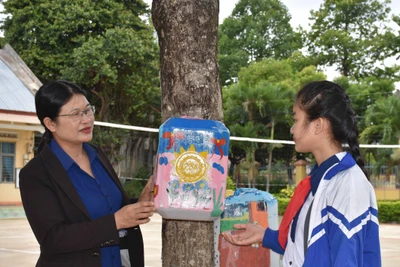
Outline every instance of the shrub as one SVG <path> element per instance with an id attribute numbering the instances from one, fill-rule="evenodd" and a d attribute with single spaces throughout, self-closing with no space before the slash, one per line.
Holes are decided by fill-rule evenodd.
<path id="1" fill-rule="evenodd" d="M 287 185 L 286 188 L 282 189 L 279 194 L 279 197 L 284 198 L 291 198 L 293 196 L 296 186 L 292 185 Z"/>
<path id="2" fill-rule="evenodd" d="M 378 201 L 378 218 L 380 223 L 400 223 L 400 201 Z M 278 206 L 278 215 L 283 216 L 285 210 L 290 200 L 290 198 L 286 198 L 277 196 Z"/>
<path id="3" fill-rule="evenodd" d="M 278 205 L 278 214 L 279 216 L 283 216 L 284 213 L 290 200 L 290 198 L 277 197 Z"/>
<path id="4" fill-rule="evenodd" d="M 270 193 L 272 194 L 276 194 L 280 193 L 281 190 L 286 188 L 288 184 L 289 183 L 285 180 L 279 179 L 272 179 L 274 180 L 270 180 L 269 194 Z M 256 188 L 259 190 L 265 191 L 266 187 L 266 183 L 265 178 L 266 177 L 260 176 L 258 178 L 257 176 L 256 183 L 257 183 Z"/>
<path id="5" fill-rule="evenodd" d="M 380 223 L 386 223 L 393 222 L 400 223 L 400 201 L 378 201 L 378 218 Z"/>
<path id="6" fill-rule="evenodd" d="M 151 173 L 147 167 L 141 166 L 133 175 L 134 179 L 130 181 L 126 181 L 123 186 L 126 192 L 130 198 L 138 198 L 140 195 L 142 191 L 148 180 L 147 180 L 151 175 Z M 139 180 L 135 180 L 135 178 L 141 179 Z"/>
<path id="7" fill-rule="evenodd" d="M 235 191 L 236 189 L 236 185 L 232 178 L 229 176 L 227 176 L 226 187 L 226 189 L 229 189 Z"/>
<path id="8" fill-rule="evenodd" d="M 139 178 L 146 179 L 152 175 L 151 171 L 146 167 L 144 166 L 140 167 L 138 169 L 133 175 L 134 178 Z"/>
<path id="9" fill-rule="evenodd" d="M 289 183 L 285 180 L 279 179 L 274 179 L 270 181 L 270 186 L 269 193 L 274 194 L 279 193 L 281 190 L 286 188 L 288 184 Z"/>
<path id="10" fill-rule="evenodd" d="M 138 180 L 133 180 L 126 182 L 123 187 L 127 194 L 130 198 L 137 198 L 140 196 L 142 189 L 143 191 L 144 186 L 142 182 Z"/>

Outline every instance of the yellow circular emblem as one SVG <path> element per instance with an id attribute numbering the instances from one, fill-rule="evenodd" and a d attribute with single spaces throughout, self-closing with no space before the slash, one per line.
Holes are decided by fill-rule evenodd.
<path id="1" fill-rule="evenodd" d="M 196 182 L 204 177 L 206 172 L 206 161 L 199 153 L 191 151 L 186 151 L 179 156 L 176 161 L 176 166 L 175 164 L 176 171 L 181 180 L 188 182 Z"/>

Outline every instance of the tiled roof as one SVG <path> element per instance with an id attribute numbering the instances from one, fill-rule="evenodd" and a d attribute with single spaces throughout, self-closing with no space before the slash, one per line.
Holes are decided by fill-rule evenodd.
<path id="1" fill-rule="evenodd" d="M 10 45 L 6 44 L 0 51 L 0 110 L 35 113 L 34 94 L 41 85 L 41 83 L 38 79 L 24 62 L 13 49 Z"/>
<path id="2" fill-rule="evenodd" d="M 0 58 L 0 109 L 5 110 L 25 112 L 35 113 L 35 103 L 33 94 L 22 82 L 6 64 Z"/>

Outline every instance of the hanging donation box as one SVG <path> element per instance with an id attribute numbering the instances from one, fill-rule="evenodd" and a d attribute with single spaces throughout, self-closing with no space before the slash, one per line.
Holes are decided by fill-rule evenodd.
<path id="1" fill-rule="evenodd" d="M 227 231 L 237 231 L 233 227 L 234 224 L 243 224 L 252 223 L 257 224 L 265 228 L 278 229 L 278 210 L 277 201 L 272 195 L 267 192 L 251 188 L 238 188 L 233 195 L 228 197 L 225 202 L 224 212 L 221 217 L 220 228 L 220 233 Z M 243 267 L 251 266 L 264 267 L 270 267 L 279 266 L 279 255 L 267 248 L 263 248 L 261 242 L 247 246 L 237 246 L 232 244 L 225 240 L 221 234 L 219 236 L 218 248 L 220 255 L 220 266 Z"/>
<path id="2" fill-rule="evenodd" d="M 158 213 L 164 218 L 168 219 L 187 220 L 210 221 L 217 219 L 222 214 L 224 206 L 228 165 L 229 131 L 222 123 L 217 121 L 188 118 L 171 118 L 161 125 L 159 133 L 159 142 L 157 158 L 157 166 L 155 171 L 154 192 L 154 202 Z"/>

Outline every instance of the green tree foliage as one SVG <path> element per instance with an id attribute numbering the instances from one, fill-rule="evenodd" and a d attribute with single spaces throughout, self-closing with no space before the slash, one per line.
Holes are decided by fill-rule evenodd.
<path id="1" fill-rule="evenodd" d="M 255 185 L 256 163 L 255 152 L 259 147 L 258 143 L 250 142 L 232 142 L 230 147 L 232 151 L 233 148 L 238 148 L 244 150 L 246 155 L 244 161 L 239 164 L 239 169 L 235 170 L 240 173 L 240 168 L 248 169 L 248 186 L 251 187 Z M 261 135 L 262 136 L 265 131 L 265 126 L 261 124 L 251 122 L 247 122 L 247 123 L 243 125 L 237 124 L 232 125 L 229 127 L 230 131 L 233 136 L 257 138 Z"/>
<path id="2" fill-rule="evenodd" d="M 237 136 L 257 138 L 261 136 L 266 137 L 267 131 L 266 126 L 256 120 L 254 116 L 259 116 L 258 105 L 259 96 L 262 92 L 263 88 L 257 88 L 246 86 L 242 83 L 238 83 L 224 89 L 224 105 L 226 108 L 224 112 L 225 122 L 229 127 L 231 135 Z M 244 165 L 249 170 L 248 183 L 250 185 L 255 183 L 254 169 L 255 165 L 255 152 L 258 147 L 258 143 L 239 142 L 231 143 L 231 152 L 234 148 L 246 151 L 246 156 Z"/>
<path id="3" fill-rule="evenodd" d="M 42 82 L 55 79 L 63 79 L 70 80 L 81 85 L 88 93 L 88 100 L 96 106 L 96 120 L 110 122 L 148 126 L 148 116 L 153 113 L 159 121 L 160 96 L 158 74 L 158 47 L 154 37 L 154 30 L 141 18 L 148 13 L 147 5 L 141 0 L 119 0 L 107 1 L 103 0 L 95 2 L 83 0 L 70 1 L 64 0 L 56 1 L 44 0 L 37 2 L 22 0 L 9 0 L 4 3 L 4 13 L 10 15 L 5 20 L 3 26 L 5 41 L 13 47 Z M 95 134 L 96 142 L 104 148 L 111 159 L 116 159 L 120 145 L 128 135 L 129 131 L 123 131 L 102 127 Z"/>
<path id="4" fill-rule="evenodd" d="M 389 53 L 390 56 L 394 56 L 398 60 L 400 57 L 400 30 L 398 30 L 396 34 L 395 31 L 390 31 L 386 32 L 382 43 L 380 48 L 383 49 L 387 49 Z M 399 28 L 400 26 L 400 15 L 396 15 L 398 16 L 393 16 L 393 21 Z"/>
<path id="5" fill-rule="evenodd" d="M 344 76 L 353 76 L 357 77 L 364 76 L 375 68 L 375 63 L 384 59 L 389 56 L 385 49 L 379 49 L 382 45 L 382 38 L 389 30 L 385 25 L 387 22 L 390 10 L 388 6 L 389 0 L 325 0 L 317 11 L 312 10 L 310 19 L 312 22 L 311 30 L 306 34 L 308 40 L 307 44 L 311 57 L 315 60 L 314 64 L 321 66 L 336 66 L 338 71 Z"/>
<path id="6" fill-rule="evenodd" d="M 286 6 L 279 0 L 240 0 L 236 5 L 230 17 L 226 18 L 219 28 L 219 60 L 221 80 L 223 84 L 228 84 L 232 82 L 232 78 L 236 77 L 241 67 L 247 66 L 249 62 L 256 61 L 269 57 L 277 59 L 287 58 L 291 56 L 293 52 L 301 47 L 301 39 L 299 34 L 294 32 L 289 22 L 291 17 Z"/>
<path id="7" fill-rule="evenodd" d="M 292 65 L 294 59 L 278 60 L 268 58 L 252 64 L 240 71 L 238 83 L 228 86 L 223 89 L 225 122 L 230 130 L 232 135 L 257 138 L 274 139 L 277 131 L 279 134 L 279 139 L 291 139 L 289 131 L 293 103 L 295 94 L 300 87 L 312 80 L 322 80 L 326 79 L 324 74 L 317 71 L 315 66 L 308 66 L 298 71 Z M 271 171 L 272 160 L 283 159 L 288 163 L 291 159 L 293 154 L 279 155 L 279 148 L 275 145 L 265 145 L 260 146 L 253 143 L 243 143 L 239 144 L 232 142 L 231 149 L 232 153 L 235 147 L 239 148 L 238 151 L 244 150 L 246 153 L 246 164 L 252 178 L 254 162 L 256 159 L 256 151 L 261 149 L 269 151 L 268 164 Z M 277 150 L 276 156 L 272 159 L 272 151 Z M 286 151 L 293 152 L 292 148 Z M 271 177 L 269 172 L 267 178 Z"/>
<path id="8" fill-rule="evenodd" d="M 254 86 L 263 80 L 269 83 L 278 85 L 291 83 L 294 76 L 293 68 L 288 61 L 284 60 L 276 60 L 271 58 L 267 58 L 259 62 L 254 63 L 249 65 L 247 68 L 243 68 L 239 73 L 239 81 L 247 86 Z"/>
<path id="9" fill-rule="evenodd" d="M 302 70 L 295 72 L 295 77 L 294 81 L 295 87 L 298 91 L 299 90 L 307 84 L 311 82 L 316 81 L 326 80 L 326 78 L 327 78 L 325 74 L 319 71 L 318 71 L 316 67 L 312 65 L 303 68 Z"/>
<path id="10" fill-rule="evenodd" d="M 288 58 L 289 61 L 291 66 L 292 66 L 295 71 L 300 71 L 304 69 L 304 68 L 312 65 L 313 61 L 313 59 L 308 56 L 304 55 L 301 51 L 295 51 L 290 58 Z"/>
<path id="11" fill-rule="evenodd" d="M 158 84 L 157 71 L 157 65 L 154 60 L 156 58 L 155 53 L 155 44 L 152 36 L 146 33 L 140 32 L 136 32 L 130 29 L 122 29 L 115 28 L 106 31 L 103 36 L 94 38 L 90 37 L 81 47 L 74 49 L 71 58 L 73 58 L 71 65 L 64 68 L 61 72 L 62 76 L 85 85 L 91 92 L 95 96 L 95 100 L 100 106 L 98 118 L 104 121 L 114 121 L 122 123 L 131 123 L 141 121 L 145 121 L 147 113 L 150 113 L 152 105 L 159 107 L 159 104 L 153 100 L 159 98 L 159 90 L 155 90 Z"/>
<path id="12" fill-rule="evenodd" d="M 256 86 L 256 88 L 264 89 L 259 96 L 258 106 L 260 111 L 261 118 L 268 118 L 269 122 L 268 122 L 267 126 L 270 130 L 270 139 L 273 140 L 275 139 L 275 128 L 278 123 L 282 123 L 289 124 L 291 116 L 289 115 L 291 114 L 290 110 L 293 105 L 293 101 L 290 100 L 294 98 L 294 90 L 291 90 L 292 88 L 279 85 L 275 85 L 266 81 L 260 81 Z M 276 148 L 280 148 L 283 146 L 279 144 L 270 144 L 266 147 L 268 147 L 269 156 L 268 161 L 268 172 L 266 184 L 266 191 L 269 191 L 269 184 L 271 175 L 273 150 Z"/>
<path id="13" fill-rule="evenodd" d="M 400 110 L 400 99 L 398 95 L 392 95 L 386 98 L 382 98 L 378 100 L 367 109 L 365 116 L 366 127 L 362 132 L 360 136 L 361 141 L 365 143 L 372 143 L 374 142 L 382 144 L 395 144 L 399 142 L 400 138 L 400 117 L 398 114 L 398 110 Z M 369 150 L 375 160 L 377 168 L 383 165 L 389 166 L 388 171 L 390 170 L 392 166 L 400 164 L 399 151 L 390 149 Z"/>
<path id="14" fill-rule="evenodd" d="M 390 144 L 397 143 L 400 137 L 400 116 L 397 115 L 400 109 L 400 97 L 396 95 L 392 95 L 386 98 L 382 98 L 378 100 L 373 104 L 369 107 L 366 113 L 366 126 L 365 130 L 361 133 L 361 140 L 368 143 L 374 142 L 378 142 L 384 144 Z"/>
<path id="15" fill-rule="evenodd" d="M 60 78 L 60 71 L 66 66 L 70 65 L 73 60 L 70 56 L 74 49 L 80 47 L 91 37 L 96 38 L 104 35 L 107 30 L 115 28 L 131 28 L 137 30 L 149 28 L 138 16 L 146 13 L 146 6 L 142 1 L 138 1 L 139 5 L 135 13 L 127 9 L 125 4 L 121 1 L 97 1 L 95 6 L 92 2 L 83 0 L 71 1 L 64 0 L 58 1 L 42 1 L 38 2 L 14 0 L 4 1 L 4 13 L 10 15 L 5 19 L 3 27 L 5 39 L 19 54 L 32 69 L 42 81 Z"/>
<path id="16" fill-rule="evenodd" d="M 396 144 L 398 136 L 400 138 L 400 129 L 397 124 L 400 119 L 397 109 L 400 102 L 398 96 L 392 94 L 395 89 L 394 79 L 382 78 L 378 78 L 374 76 L 367 77 L 357 80 L 342 76 L 336 79 L 336 82 L 341 85 L 345 89 L 351 100 L 353 109 L 356 111 L 360 135 L 360 143 Z M 390 166 L 400 162 L 393 153 L 392 149 L 370 149 L 362 150 L 366 159 L 374 164 L 378 167 L 383 165 Z"/>
<path id="17" fill-rule="evenodd" d="M 395 87 L 394 81 L 391 79 L 377 78 L 373 76 L 368 77 L 357 80 L 353 79 L 343 76 L 342 76 L 334 80 L 339 84 L 345 89 L 351 100 L 352 107 L 355 111 L 357 115 L 359 124 L 358 124 L 360 132 L 364 130 L 366 126 L 365 121 L 367 109 L 373 104 L 382 99 L 385 99 L 393 94 Z"/>
<path id="18" fill-rule="evenodd" d="M 400 59 L 400 30 L 393 30 L 389 31 L 385 31 L 384 37 L 378 40 L 378 48 L 382 53 L 387 55 L 393 59 L 398 60 Z M 374 71 L 374 76 L 381 77 L 387 79 L 395 79 L 396 81 L 400 81 L 400 65 L 397 64 L 393 66 L 384 66 L 381 68 L 376 68 Z M 400 15 L 396 16 L 393 16 L 393 20 L 394 24 L 397 24 L 398 29 L 400 26 Z"/>
<path id="19" fill-rule="evenodd" d="M 303 86 L 309 82 L 317 80 L 325 80 L 326 76 L 322 72 L 318 71 L 316 67 L 311 65 L 306 65 L 300 69 L 300 65 L 302 65 L 307 61 L 300 62 L 297 51 L 293 57 L 283 60 L 277 60 L 270 58 L 268 58 L 252 64 L 247 67 L 242 69 L 239 73 L 239 82 L 248 86 L 253 86 L 259 83 L 263 80 L 271 84 L 278 85 L 287 88 L 291 88 L 295 93 Z M 294 99 L 289 99 L 290 101 Z"/>

